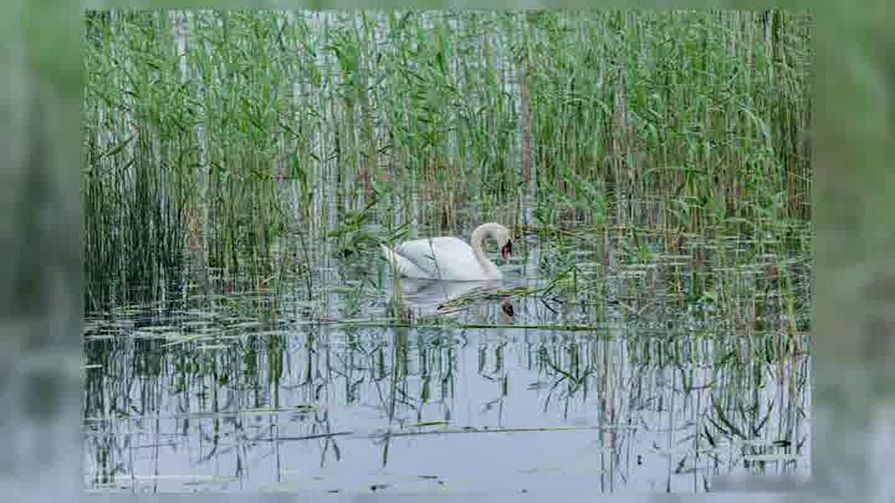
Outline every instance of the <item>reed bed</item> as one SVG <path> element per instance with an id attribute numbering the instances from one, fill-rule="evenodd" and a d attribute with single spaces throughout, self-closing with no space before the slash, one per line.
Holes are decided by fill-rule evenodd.
<path id="1" fill-rule="evenodd" d="M 810 15 L 779 11 L 387 12 L 117 11 L 86 14 L 83 182 L 86 304 L 90 310 L 120 302 L 158 299 L 215 270 L 262 279 L 290 274 L 306 275 L 309 291 L 317 281 L 310 276 L 334 254 L 374 248 L 377 242 L 426 230 L 458 232 L 484 219 L 548 230 L 579 227 L 597 244 L 613 235 L 632 243 L 638 227 L 674 236 L 730 234 L 759 239 L 779 235 L 810 219 Z M 682 246 L 680 239 L 668 239 L 669 250 Z"/>

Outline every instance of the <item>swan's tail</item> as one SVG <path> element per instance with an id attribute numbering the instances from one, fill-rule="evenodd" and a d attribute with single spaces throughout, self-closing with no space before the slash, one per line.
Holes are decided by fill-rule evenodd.
<path id="1" fill-rule="evenodd" d="M 381 244 L 381 249 L 385 258 L 394 266 L 397 262 L 398 258 L 394 250 L 384 244 Z"/>

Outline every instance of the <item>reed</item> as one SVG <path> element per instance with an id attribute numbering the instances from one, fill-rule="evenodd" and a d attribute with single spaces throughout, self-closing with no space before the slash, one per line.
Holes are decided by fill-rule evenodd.
<path id="1" fill-rule="evenodd" d="M 457 231 L 485 218 L 546 229 L 585 226 L 594 242 L 604 239 L 610 226 L 636 226 L 676 233 L 761 235 L 783 232 L 791 222 L 810 220 L 810 109 L 811 18 L 808 14 L 779 11 L 563 12 L 324 12 L 112 11 L 86 15 L 84 122 L 85 296 L 91 309 L 121 300 L 152 299 L 211 268 L 261 278 L 276 274 L 310 274 L 331 253 L 325 234 L 339 229 L 352 213 L 367 209 L 364 224 L 379 225 L 383 234 L 407 226 L 411 236 L 423 229 Z"/>

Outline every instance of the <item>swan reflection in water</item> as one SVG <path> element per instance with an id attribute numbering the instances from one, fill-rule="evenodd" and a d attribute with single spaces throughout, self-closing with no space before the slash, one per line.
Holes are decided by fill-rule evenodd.
<path id="1" fill-rule="evenodd" d="M 480 314 L 485 314 L 488 306 L 493 305 L 493 297 L 484 297 L 486 293 L 497 291 L 501 286 L 501 281 L 449 281 L 425 279 L 401 278 L 395 288 L 400 288 L 400 293 L 404 304 L 410 311 L 414 318 L 433 315 L 442 315 L 453 316 L 473 308 L 487 308 Z M 506 296 L 501 303 L 501 316 L 504 322 L 511 322 L 515 313 L 509 296 Z M 450 303 L 465 297 L 473 297 L 469 303 Z M 480 299 L 473 299 L 481 295 Z"/>

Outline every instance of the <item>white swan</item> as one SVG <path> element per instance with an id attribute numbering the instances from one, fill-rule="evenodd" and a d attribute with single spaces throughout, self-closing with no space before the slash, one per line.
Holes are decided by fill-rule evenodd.
<path id="1" fill-rule="evenodd" d="M 508 228 L 496 223 L 485 223 L 474 229 L 471 238 L 471 246 L 462 240 L 454 237 L 438 237 L 414 240 L 401 243 L 392 249 L 382 244 L 383 253 L 399 274 L 405 277 L 457 281 L 483 281 L 503 278 L 501 271 L 486 255 L 483 248 L 485 239 L 491 236 L 500 246 L 502 258 L 505 264 L 512 250 L 512 244 Z"/>

